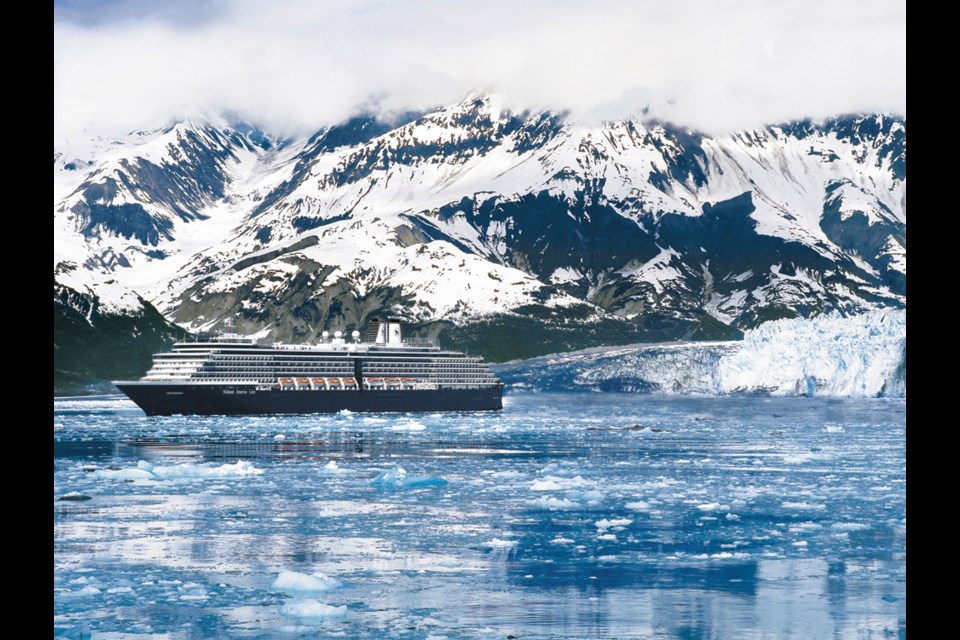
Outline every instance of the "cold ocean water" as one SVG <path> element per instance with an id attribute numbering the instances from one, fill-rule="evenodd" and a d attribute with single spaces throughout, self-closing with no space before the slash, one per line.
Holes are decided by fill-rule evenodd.
<path id="1" fill-rule="evenodd" d="M 123 398 L 54 401 L 54 635 L 75 638 L 435 638 L 903 638 L 906 633 L 905 401 L 869 399 L 690 397 L 558 393 L 507 395 L 502 414 L 348 415 L 284 417 L 148 417 Z"/>

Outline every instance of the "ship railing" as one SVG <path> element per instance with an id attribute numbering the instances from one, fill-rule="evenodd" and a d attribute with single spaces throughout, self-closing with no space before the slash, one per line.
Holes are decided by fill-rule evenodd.
<path id="1" fill-rule="evenodd" d="M 436 338 L 424 337 L 420 337 L 416 338 L 409 338 L 403 339 L 402 343 L 404 346 L 419 347 L 439 347 L 439 342 Z"/>

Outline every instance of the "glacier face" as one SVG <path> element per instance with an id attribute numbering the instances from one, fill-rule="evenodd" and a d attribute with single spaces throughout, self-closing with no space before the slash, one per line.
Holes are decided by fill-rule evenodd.
<path id="1" fill-rule="evenodd" d="M 828 314 L 809 319 L 791 319 L 769 322 L 746 332 L 743 341 L 716 343 L 679 343 L 602 348 L 548 356 L 498 366 L 497 371 L 512 390 L 560 391 L 576 389 L 597 391 L 687 393 L 721 395 L 734 394 L 792 396 L 796 395 L 845 397 L 906 396 L 906 311 L 888 310 L 851 317 Z"/>
<path id="2" fill-rule="evenodd" d="M 797 122 L 713 137 L 664 123 L 632 119 L 595 125 L 572 122 L 552 113 L 512 113 L 498 107 L 495 97 L 482 97 L 386 123 L 360 117 L 297 140 L 279 139 L 245 125 L 218 120 L 182 122 L 160 132 L 136 132 L 121 140 L 62 141 L 55 144 L 55 267 L 73 266 L 93 284 L 112 279 L 154 304 L 168 318 L 194 331 L 212 329 L 231 317 L 240 331 L 273 339 L 309 340 L 330 323 L 359 324 L 383 309 L 395 309 L 418 321 L 463 323 L 500 314 L 594 321 L 605 318 L 678 337 L 731 335 L 723 329 L 753 327 L 767 320 L 839 309 L 848 314 L 905 305 L 906 237 L 905 119 L 881 115 L 846 116 L 817 123 Z"/>

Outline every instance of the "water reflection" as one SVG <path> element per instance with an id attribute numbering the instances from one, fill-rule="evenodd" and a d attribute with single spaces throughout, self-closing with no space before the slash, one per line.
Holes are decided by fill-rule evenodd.
<path id="1" fill-rule="evenodd" d="M 87 413 L 75 407 L 59 416 L 55 439 L 55 496 L 83 492 L 90 501 L 54 501 L 55 625 L 63 631 L 85 623 L 98 632 L 194 637 L 506 638 L 809 638 L 905 636 L 905 522 L 903 416 L 884 403 L 795 404 L 764 399 L 693 400 L 651 405 L 647 399 L 624 398 L 614 414 L 606 399 L 557 397 L 548 408 L 516 397 L 502 416 L 347 417 L 240 420 L 231 418 L 148 420 L 101 406 Z M 328 619 L 291 615 L 291 595 L 270 587 L 280 570 L 334 575 L 344 586 L 316 596 L 324 605 L 347 607 L 347 617 Z M 378 474 L 402 468 L 412 476 L 443 478 L 444 484 L 373 486 Z M 844 430 L 824 431 L 823 415 Z"/>

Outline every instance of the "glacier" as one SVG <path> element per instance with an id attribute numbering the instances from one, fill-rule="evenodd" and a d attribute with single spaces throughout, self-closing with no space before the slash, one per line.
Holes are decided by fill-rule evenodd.
<path id="1" fill-rule="evenodd" d="M 808 319 L 801 318 L 770 321 L 746 332 L 742 342 L 682 342 L 599 348 L 546 356 L 499 365 L 494 368 L 512 392 L 583 390 L 613 392 L 687 394 L 855 397 L 906 397 L 906 310 L 884 310 L 851 317 L 831 313 Z"/>

